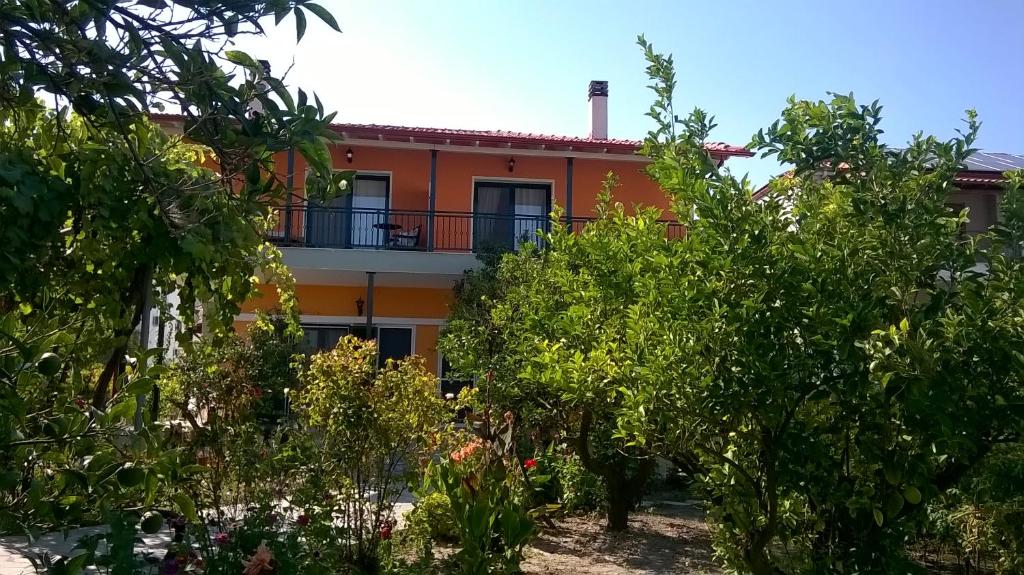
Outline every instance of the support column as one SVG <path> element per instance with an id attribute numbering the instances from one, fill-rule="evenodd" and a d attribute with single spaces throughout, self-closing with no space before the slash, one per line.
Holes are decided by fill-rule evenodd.
<path id="1" fill-rule="evenodd" d="M 287 155 L 287 172 L 286 179 L 287 193 L 285 209 L 284 224 L 284 238 L 286 243 L 290 243 L 293 239 L 291 234 L 292 228 L 292 210 L 294 179 L 294 148 L 289 148 Z"/>
<path id="2" fill-rule="evenodd" d="M 436 197 L 436 173 L 437 149 L 431 150 L 429 181 L 428 194 L 428 211 L 427 234 L 427 251 L 434 251 L 435 219 Z"/>
<path id="3" fill-rule="evenodd" d="M 566 223 L 569 230 L 572 231 L 573 211 L 573 181 L 574 157 L 566 157 L 566 200 L 565 213 Z"/>
<path id="4" fill-rule="evenodd" d="M 368 339 L 372 337 L 373 318 L 374 308 L 374 288 L 375 272 L 367 272 L 367 285 L 366 308 L 366 326 L 367 332 L 366 336 Z"/>

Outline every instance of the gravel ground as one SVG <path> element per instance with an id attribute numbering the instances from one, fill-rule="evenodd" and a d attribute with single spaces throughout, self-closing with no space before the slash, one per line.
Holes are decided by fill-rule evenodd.
<path id="1" fill-rule="evenodd" d="M 691 505 L 666 502 L 652 505 L 632 516 L 629 532 L 623 533 L 609 533 L 604 528 L 604 517 L 596 515 L 558 519 L 555 528 L 547 528 L 528 551 L 524 571 L 531 575 L 626 575 L 678 573 L 685 574 L 718 574 L 723 573 L 713 560 L 709 532 L 700 509 Z"/>

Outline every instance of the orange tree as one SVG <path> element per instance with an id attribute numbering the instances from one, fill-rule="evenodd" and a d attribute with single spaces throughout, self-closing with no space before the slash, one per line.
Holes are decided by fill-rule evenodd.
<path id="1" fill-rule="evenodd" d="M 689 234 L 660 253 L 634 255 L 666 262 L 644 285 L 662 288 L 660 326 L 648 342 L 663 366 L 647 394 L 667 396 L 669 407 L 659 411 L 666 446 L 695 453 L 701 463 L 720 554 L 735 570 L 760 574 L 787 572 L 906 572 L 905 540 L 929 501 L 951 488 L 999 443 L 1020 441 L 1024 395 L 1024 264 L 1021 260 L 1020 190 L 1016 178 L 1005 194 L 1004 222 L 987 233 L 965 239 L 958 231 L 969 213 L 951 213 L 945 202 L 979 128 L 972 111 L 962 134 L 948 141 L 917 135 L 902 149 L 882 144 L 879 105 L 858 106 L 852 97 L 836 95 L 826 102 L 791 99 L 780 120 L 755 136 L 751 146 L 792 166 L 792 176 L 777 179 L 765 201 L 752 202 L 750 185 L 712 163 L 701 147 L 713 125 L 699 110 L 680 122 L 673 111 L 674 72 L 671 59 L 658 55 L 642 38 L 656 95 L 650 116 L 657 122 L 642 151 L 653 160 L 648 172 L 669 194 Z M 637 409 L 619 419 L 620 433 L 646 445 L 649 417 Z"/>
<path id="2" fill-rule="evenodd" d="M 545 250 L 526 249 L 504 256 L 498 265 L 472 277 L 461 292 L 440 346 L 456 368 L 468 373 L 488 374 L 479 380 L 478 398 L 518 416 L 524 433 L 542 444 L 527 447 L 535 450 L 548 441 L 561 440 L 570 444 L 587 470 L 603 479 L 607 490 L 607 526 L 613 530 L 627 529 L 629 516 L 654 469 L 656 450 L 652 442 L 642 446 L 617 432 L 616 421 L 624 409 L 647 414 L 658 398 L 646 395 L 657 375 L 647 342 L 650 331 L 660 329 L 656 315 L 660 302 L 645 281 L 662 262 L 657 258 L 636 256 L 662 252 L 667 241 L 665 225 L 657 223 L 661 211 L 649 208 L 629 217 L 622 205 L 611 201 L 615 180 L 611 176 L 600 196 L 596 221 L 576 235 L 553 221 L 553 232 L 544 237 Z M 644 436 L 653 437 L 655 430 L 649 427 Z"/>
<path id="3" fill-rule="evenodd" d="M 274 153 L 295 148 L 310 164 L 309 190 L 324 197 L 341 192 L 350 174 L 332 172 L 328 150 L 330 118 L 318 100 L 299 92 L 297 99 L 249 54 L 223 49 L 238 34 L 263 34 L 267 25 L 292 14 L 301 39 L 310 13 L 337 29 L 335 19 L 316 3 L 298 0 L 260 2 L 112 1 L 57 2 L 17 0 L 0 4 L 0 194 L 0 374 L 0 463 L 5 471 L 0 487 L 0 529 L 7 531 L 80 522 L 84 514 L 152 504 L 173 494 L 179 460 L 173 447 L 155 427 L 131 425 L 135 394 L 150 390 L 161 369 L 152 370 L 130 344 L 153 286 L 163 293 L 179 292 L 185 340 L 200 327 L 215 335 L 228 331 L 241 303 L 255 292 L 260 274 L 278 279 L 287 308 L 289 278 L 275 249 L 264 241 L 273 202 L 287 192 L 287 183 L 275 176 Z M 146 119 L 150 111 L 172 106 L 185 116 L 183 137 L 170 136 Z M 193 507 L 182 499 L 183 512 Z"/>

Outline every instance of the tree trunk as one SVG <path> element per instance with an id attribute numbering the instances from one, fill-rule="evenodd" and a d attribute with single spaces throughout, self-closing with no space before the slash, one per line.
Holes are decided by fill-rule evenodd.
<path id="1" fill-rule="evenodd" d="M 780 572 L 775 569 L 763 548 L 758 549 L 749 549 L 744 552 L 744 561 L 752 575 L 776 575 Z"/>
<path id="2" fill-rule="evenodd" d="M 629 514 L 635 502 L 635 495 L 628 487 L 630 482 L 624 477 L 620 476 L 615 478 L 606 477 L 607 494 L 608 502 L 606 518 L 608 531 L 624 531 L 628 529 Z"/>
<path id="3" fill-rule="evenodd" d="M 108 391 L 120 373 L 128 345 L 128 340 L 141 320 L 147 291 L 151 288 L 152 266 L 143 266 L 136 269 L 131 282 L 126 292 L 122 297 L 122 302 L 130 320 L 128 325 L 114 334 L 115 340 L 119 341 L 111 353 L 97 381 L 93 394 L 92 405 L 97 409 L 102 410 L 105 406 L 108 396 Z"/>

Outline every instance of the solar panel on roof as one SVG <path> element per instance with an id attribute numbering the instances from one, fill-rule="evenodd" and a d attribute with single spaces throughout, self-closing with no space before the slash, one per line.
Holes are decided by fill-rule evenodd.
<path id="1" fill-rule="evenodd" d="M 1000 173 L 1011 170 L 1024 169 L 1024 155 L 1004 153 L 977 152 L 965 161 L 965 168 L 972 171 L 993 172 L 998 172 Z"/>

